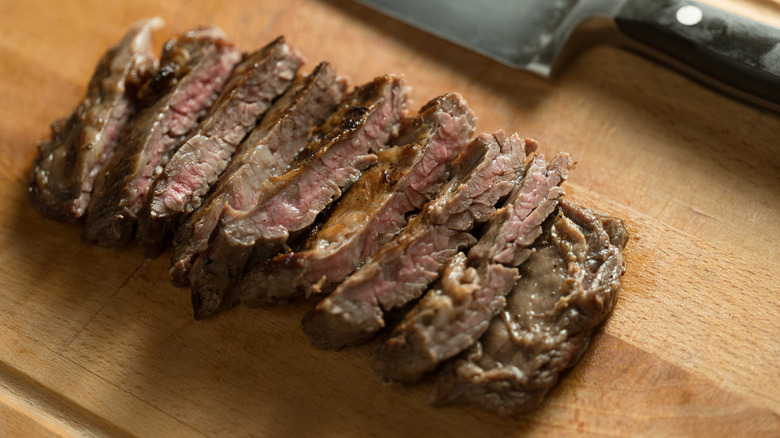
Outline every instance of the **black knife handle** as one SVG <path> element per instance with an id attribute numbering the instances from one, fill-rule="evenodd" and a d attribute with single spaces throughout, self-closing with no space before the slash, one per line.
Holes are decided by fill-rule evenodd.
<path id="1" fill-rule="evenodd" d="M 667 0 L 628 0 L 615 18 L 618 29 L 632 41 L 641 45 L 640 50 L 669 63 L 700 80 L 742 98 L 774 110 L 780 110 L 780 29 L 714 7 L 691 1 Z"/>

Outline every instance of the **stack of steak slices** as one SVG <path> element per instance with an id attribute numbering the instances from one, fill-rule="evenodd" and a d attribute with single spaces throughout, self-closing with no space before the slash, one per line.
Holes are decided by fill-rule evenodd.
<path id="1" fill-rule="evenodd" d="M 120 42 L 106 52 L 100 60 L 88 85 L 85 98 L 70 117 L 54 122 L 51 127 L 51 138 L 40 144 L 39 156 L 34 163 L 29 191 L 30 201 L 43 216 L 69 222 L 79 221 L 85 213 L 91 197 L 96 178 L 107 160 L 112 156 L 130 119 L 138 110 L 136 91 L 157 71 L 158 61 L 152 52 L 151 31 L 162 23 L 158 18 L 135 23 Z"/>
<path id="2" fill-rule="evenodd" d="M 270 179 L 264 184 L 256 205 L 249 210 L 236 210 L 227 205 L 223 209 L 219 225 L 214 231 L 206 249 L 194 262 L 190 274 L 193 306 L 196 318 L 200 319 L 237 303 L 238 297 L 237 283 L 244 270 L 277 254 L 287 243 L 289 238 L 304 231 L 313 224 L 317 216 L 357 180 L 361 172 L 376 160 L 375 153 L 385 148 L 405 111 L 406 93 L 402 80 L 397 76 L 385 75 L 357 88 L 343 100 L 334 114 L 310 137 L 302 158 L 284 174 Z"/>
<path id="3" fill-rule="evenodd" d="M 302 57 L 291 50 L 281 36 L 265 47 L 247 56 L 236 66 L 220 95 L 201 124 L 192 132 L 186 141 L 175 153 L 150 188 L 145 205 L 140 214 L 136 241 L 151 254 L 159 252 L 166 246 L 168 234 L 174 230 L 183 215 L 196 209 L 207 192 L 227 166 L 235 149 L 275 100 L 290 87 L 303 61 Z"/>
<path id="4" fill-rule="evenodd" d="M 416 382 L 423 374 L 472 345 L 487 329 L 490 321 L 504 308 L 506 295 L 512 288 L 518 276 L 517 267 L 530 256 L 529 247 L 541 233 L 542 222 L 552 213 L 563 193 L 559 186 L 568 176 L 572 161 L 568 154 L 560 154 L 547 165 L 543 155 L 537 153 L 505 204 L 490 221 L 477 244 L 469 250 L 468 256 L 462 252 L 449 259 L 438 282 L 392 331 L 388 338 L 379 345 L 374 356 L 373 367 L 381 377 L 408 383 Z"/>
<path id="5" fill-rule="evenodd" d="M 506 415 L 537 406 L 563 370 L 577 363 L 593 332 L 614 306 L 623 270 L 622 252 L 628 237 L 623 221 L 567 202 L 560 187 L 574 163 L 564 152 L 547 162 L 534 141 L 500 131 L 475 137 L 475 116 L 461 96 L 453 92 L 433 99 L 412 115 L 406 115 L 406 87 L 399 76 L 383 75 L 347 93 L 347 85 L 325 61 L 307 75 L 298 74 L 304 59 L 279 38 L 254 53 L 241 55 L 217 28 L 199 28 L 169 40 L 158 63 L 151 51 L 151 31 L 160 20 L 140 21 L 102 57 L 89 84 L 85 98 L 70 117 L 53 123 L 50 140 L 41 143 L 28 191 L 31 201 L 44 216 L 65 221 L 84 221 L 84 240 L 106 246 L 124 244 L 134 239 L 153 257 L 174 240 L 170 276 L 175 285 L 190 287 L 195 319 L 208 317 L 241 301 L 251 307 L 316 294 L 323 298 L 303 319 L 304 332 L 316 347 L 336 349 L 365 342 L 387 328 L 373 355 L 373 368 L 382 378 L 411 384 L 438 367 L 441 371 L 432 396 L 436 403 L 473 403 Z"/>
<path id="6" fill-rule="evenodd" d="M 201 205 L 188 216 L 177 230 L 174 239 L 174 251 L 170 273 L 172 281 L 179 286 L 189 286 L 189 275 L 193 260 L 208 248 L 208 243 L 225 207 L 238 211 L 249 210 L 256 205 L 267 180 L 286 172 L 295 158 L 305 147 L 311 130 L 322 123 L 331 115 L 342 98 L 346 88 L 346 82 L 337 76 L 329 64 L 323 62 L 317 66 L 310 75 L 298 78 L 290 89 L 277 101 L 257 126 L 238 147 L 228 167 Z"/>
<path id="7" fill-rule="evenodd" d="M 362 174 L 356 183 L 332 207 L 323 223 L 308 237 L 300 250 L 281 254 L 259 265 L 245 274 L 240 283 L 240 299 L 250 307 L 327 290 L 341 282 L 395 235 L 406 223 L 406 215 L 421 208 L 423 203 L 434 198 L 442 184 L 450 178 L 452 163 L 457 155 L 463 150 L 474 132 L 474 116 L 461 96 L 451 93 L 432 100 L 423 107 L 418 114 L 403 120 L 399 137 L 394 140 L 395 146 L 379 152 L 377 163 Z"/>
<path id="8" fill-rule="evenodd" d="M 127 133 L 98 179 L 86 216 L 84 237 L 86 241 L 105 246 L 124 245 L 133 238 L 137 218 L 152 182 L 172 153 L 177 149 L 213 103 L 240 57 L 233 45 L 225 40 L 222 32 L 215 28 L 203 28 L 188 32 L 166 43 L 158 72 L 140 90 L 142 100 L 149 103 L 130 123 Z"/>
<path id="9" fill-rule="evenodd" d="M 333 293 L 317 305 L 304 319 L 304 330 L 315 347 L 336 349 L 366 341 L 385 325 L 384 313 L 402 307 L 419 297 L 436 278 L 445 261 L 461 248 L 471 246 L 475 239 L 469 232 L 476 224 L 489 221 L 495 212 L 494 204 L 514 187 L 513 180 L 522 174 L 527 145 L 515 135 L 508 137 L 500 131 L 492 135 L 484 134 L 477 137 L 456 160 L 452 178 L 442 189 L 437 198 L 425 205 L 420 214 L 412 218 L 397 237 L 386 244 L 359 269 L 335 289 Z"/>

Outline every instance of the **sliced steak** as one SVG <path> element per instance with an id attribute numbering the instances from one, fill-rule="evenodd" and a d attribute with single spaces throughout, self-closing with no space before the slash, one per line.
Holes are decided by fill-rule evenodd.
<path id="1" fill-rule="evenodd" d="M 469 259 L 474 263 L 500 263 L 507 266 L 516 267 L 522 264 L 530 254 L 529 248 L 542 233 L 541 224 L 554 211 L 563 192 L 559 185 L 568 178 L 569 171 L 575 164 L 568 153 L 560 153 L 547 164 L 543 155 L 537 154 L 530 164 L 523 180 L 506 202 L 506 206 L 499 211 L 486 229 L 482 238 L 469 252 Z"/>
<path id="2" fill-rule="evenodd" d="M 317 66 L 311 74 L 297 79 L 293 85 L 272 107 L 257 126 L 238 147 L 227 169 L 217 182 L 200 207 L 190 214 L 176 231 L 174 241 L 174 252 L 170 274 L 172 281 L 179 286 L 189 286 L 189 275 L 193 259 L 207 249 L 209 239 L 220 218 L 223 208 L 227 205 L 236 210 L 249 210 L 256 205 L 266 181 L 285 172 L 296 156 L 304 147 L 312 129 L 325 121 L 341 100 L 346 88 L 346 82 L 338 76 L 329 64 L 323 62 Z"/>
<path id="3" fill-rule="evenodd" d="M 487 264 L 476 267 L 469 266 L 466 255 L 461 251 L 446 261 L 439 280 L 392 331 L 388 339 L 379 344 L 372 360 L 373 369 L 381 378 L 407 383 L 417 382 L 425 372 L 432 370 L 440 363 L 471 346 L 488 327 L 491 316 L 502 310 L 505 304 L 504 296 L 512 287 L 518 275 L 517 269 L 497 264 Z"/>
<path id="4" fill-rule="evenodd" d="M 522 173 L 525 157 L 524 144 L 516 135 L 508 138 L 500 131 L 492 135 L 483 134 L 473 141 L 456 161 L 454 175 L 435 200 L 426 204 L 419 215 L 412 218 L 397 238 L 386 244 L 349 278 L 339 285 L 333 293 L 308 313 L 304 319 L 304 329 L 312 344 L 320 348 L 338 348 L 366 341 L 385 325 L 384 313 L 403 306 L 420 296 L 437 277 L 447 258 L 456 254 L 459 249 L 473 245 L 476 239 L 469 233 L 475 223 L 488 221 L 495 212 L 494 204 L 514 187 L 512 180 Z"/>
<path id="5" fill-rule="evenodd" d="M 449 94 L 432 100 L 421 109 L 419 114 L 404 120 L 396 146 L 380 152 L 377 163 L 362 174 L 356 183 L 339 199 L 318 231 L 307 240 L 303 250 L 281 254 L 259 265 L 246 274 L 240 282 L 240 297 L 245 304 L 253 306 L 326 290 L 341 282 L 405 225 L 407 213 L 420 208 L 425 202 L 434 198 L 445 181 L 449 179 L 453 160 L 466 146 L 474 131 L 474 116 L 461 95 Z"/>
<path id="6" fill-rule="evenodd" d="M 279 37 L 267 46 L 245 57 L 234 69 L 232 75 L 206 117 L 171 158 L 150 188 L 144 207 L 139 215 L 137 240 L 140 245 L 147 248 L 147 255 L 156 255 L 168 243 L 166 239 L 184 215 L 196 209 L 219 176 L 226 168 L 235 149 L 277 98 L 291 86 L 304 59 L 286 44 L 283 38 Z"/>
<path id="7" fill-rule="evenodd" d="M 163 166 L 214 101 L 234 66 L 239 61 L 240 55 L 233 46 L 224 39 L 221 31 L 214 28 L 204 28 L 188 32 L 166 43 L 158 73 L 146 84 L 140 93 L 147 102 L 154 101 L 131 122 L 127 135 L 105 168 L 88 209 L 85 226 L 84 240 L 104 246 L 120 245 L 128 242 L 132 237 L 138 213 L 142 207 L 150 185 Z"/>
<path id="8" fill-rule="evenodd" d="M 541 233 L 542 223 L 555 209 L 563 192 L 559 185 L 566 178 L 573 163 L 568 154 L 560 154 L 547 164 L 542 154 L 537 154 L 526 171 L 525 176 L 504 205 L 491 220 L 481 238 L 468 254 L 468 259 L 462 252 L 448 260 L 441 279 L 424 297 L 376 350 L 373 362 L 374 370 L 383 378 L 411 383 L 420 379 L 423 374 L 472 345 L 487 329 L 492 318 L 504 308 L 506 294 L 511 290 L 518 275 L 517 268 L 530 254 L 530 246 Z"/>
<path id="9" fill-rule="evenodd" d="M 97 175 L 114 151 L 129 119 L 137 110 L 136 91 L 157 69 L 158 60 L 152 52 L 151 31 L 161 25 L 160 18 L 136 22 L 118 44 L 108 50 L 101 58 L 88 85 L 85 97 L 70 117 L 54 122 L 51 127 L 51 138 L 39 144 L 39 155 L 33 166 L 29 195 L 31 202 L 40 213 L 46 217 L 74 223 L 83 217 L 90 200 Z"/>
<path id="10" fill-rule="evenodd" d="M 435 403 L 472 403 L 502 414 L 519 413 L 536 407 L 556 382 L 560 373 L 575 364 L 589 343 L 593 331 L 603 320 L 615 304 L 624 268 L 622 253 L 629 236 L 622 221 L 561 200 L 556 216 L 545 223 L 543 235 L 537 240 L 530 256 L 520 269 L 521 278 L 507 297 L 506 309 L 492 320 L 487 331 L 473 347 L 446 364 L 435 385 L 433 399 Z"/>
<path id="11" fill-rule="evenodd" d="M 221 309 L 234 305 L 238 299 L 234 285 L 252 255 L 254 264 L 278 253 L 289 237 L 306 229 L 325 208 L 356 180 L 362 171 L 376 160 L 374 153 L 386 147 L 405 109 L 405 88 L 400 78 L 392 76 L 383 76 L 353 91 L 324 125 L 327 129 L 314 134 L 317 146 L 308 148 L 309 155 L 285 174 L 268 180 L 255 207 L 249 210 L 238 210 L 225 205 L 218 227 L 210 240 L 208 249 L 194 262 L 190 276 L 192 287 L 192 300 L 196 318 L 203 318 Z"/>

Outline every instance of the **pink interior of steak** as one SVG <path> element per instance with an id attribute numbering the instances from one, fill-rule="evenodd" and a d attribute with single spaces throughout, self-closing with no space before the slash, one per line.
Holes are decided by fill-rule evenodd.
<path id="1" fill-rule="evenodd" d="M 152 206 L 161 213 L 170 212 L 185 211 L 189 201 L 202 186 L 212 184 L 221 169 L 214 168 L 214 163 L 224 162 L 229 158 L 229 154 L 224 147 L 211 148 L 205 147 L 198 147 L 199 144 L 209 140 L 201 136 L 190 137 L 188 144 L 192 144 L 198 151 L 198 160 L 192 160 L 177 169 L 175 177 L 170 179 L 159 205 Z M 219 143 L 224 143 L 219 140 L 213 140 Z"/>
<path id="2" fill-rule="evenodd" d="M 255 53 L 240 64 L 235 70 L 227 88 L 223 92 L 198 136 L 192 138 L 176 153 L 191 152 L 189 156 L 179 162 L 174 174 L 171 174 L 161 204 L 155 207 L 160 213 L 188 211 L 200 205 L 200 200 L 214 183 L 227 165 L 233 152 L 249 130 L 253 128 L 259 118 L 270 106 L 275 98 L 287 90 L 303 60 L 283 42 Z"/>
<path id="3" fill-rule="evenodd" d="M 530 246 L 541 233 L 541 223 L 557 205 L 557 199 L 564 193 L 557 185 L 567 178 L 569 168 L 572 164 L 571 158 L 566 154 L 562 154 L 555 157 L 548 167 L 544 162 L 543 155 L 537 155 L 522 184 L 522 190 L 512 206 L 513 213 L 502 227 L 502 231 L 496 236 L 494 246 L 497 252 L 493 257 L 494 261 L 498 263 L 517 265 L 514 261 L 516 248 Z M 540 166 L 537 172 L 536 167 Z"/>
<path id="4" fill-rule="evenodd" d="M 475 239 L 470 234 L 457 232 L 443 227 L 437 227 L 422 235 L 417 237 L 412 245 L 407 246 L 404 256 L 400 258 L 400 264 L 395 272 L 385 272 L 386 280 L 378 282 L 381 286 L 375 289 L 376 299 L 386 311 L 399 307 L 418 297 L 423 290 L 438 276 L 439 270 L 447 258 L 451 257 L 461 248 L 473 244 Z"/>
<path id="5" fill-rule="evenodd" d="M 375 253 L 382 242 L 378 242 L 376 238 L 380 230 L 400 230 L 399 220 L 403 220 L 403 215 L 398 212 L 408 212 L 413 208 L 420 208 L 423 203 L 433 198 L 439 190 L 453 160 L 465 147 L 467 138 L 472 130 L 463 128 L 465 115 L 456 118 L 446 112 L 438 112 L 437 117 L 438 127 L 420 162 L 411 169 L 408 179 L 408 186 L 404 193 L 404 199 L 399 199 L 382 211 L 373 222 L 366 238 L 363 243 L 363 260 Z"/>
<path id="6" fill-rule="evenodd" d="M 394 125 L 400 116 L 397 101 L 399 92 L 394 89 L 391 93 L 368 118 L 364 126 L 354 135 L 340 141 L 343 145 L 334 144 L 318 156 L 317 162 L 308 163 L 308 171 L 299 171 L 296 183 L 285 185 L 281 192 L 277 193 L 262 204 L 261 208 L 250 213 L 254 227 L 229 227 L 229 234 L 235 239 L 241 241 L 258 238 L 275 238 L 281 236 L 287 236 L 289 232 L 297 231 L 311 224 L 317 214 L 327 206 L 333 198 L 340 195 L 340 187 L 346 187 L 359 176 L 360 171 L 376 160 L 374 155 L 361 155 L 356 157 L 354 145 L 366 145 L 362 149 L 379 149 L 388 143 L 392 131 L 387 127 Z"/>
<path id="7" fill-rule="evenodd" d="M 263 191 L 263 184 L 270 178 L 286 171 L 304 145 L 310 131 L 330 114 L 343 96 L 347 82 L 338 78 L 328 64 L 322 63 L 314 70 L 308 79 L 303 79 L 281 98 L 282 103 L 289 103 L 275 108 L 265 117 L 271 121 L 280 120 L 271 127 L 264 121 L 247 139 L 239 148 L 235 158 L 226 172 L 225 186 L 219 185 L 216 191 L 229 193 L 227 201 L 233 210 L 248 211 L 257 204 L 259 198 Z M 303 93 L 301 98 L 297 93 Z"/>
<path id="8" fill-rule="evenodd" d="M 360 106 L 344 105 L 345 112 L 337 112 L 338 122 L 325 140 L 326 144 L 285 174 L 269 181 L 269 189 L 265 190 L 256 208 L 249 212 L 237 211 L 228 207 L 223 211 L 220 226 L 209 243 L 209 247 L 193 264 L 190 275 L 193 301 L 197 316 L 202 318 L 238 302 L 238 289 L 235 284 L 250 258 L 256 263 L 275 255 L 286 242 L 290 234 L 300 231 L 312 224 L 319 213 L 341 194 L 341 190 L 353 183 L 362 170 L 375 160 L 375 156 L 365 153 L 370 149 L 384 148 L 394 127 L 400 118 L 405 102 L 405 95 L 399 79 L 388 76 L 369 83 L 369 87 L 355 93 L 361 102 Z"/>
<path id="9" fill-rule="evenodd" d="M 176 284 L 188 284 L 189 271 L 193 256 L 206 250 L 209 239 L 218 222 L 226 203 L 236 210 L 245 211 L 256 205 L 259 197 L 263 192 L 263 184 L 271 177 L 286 171 L 296 155 L 304 146 L 310 131 L 325 120 L 334 110 L 343 97 L 347 85 L 327 63 L 320 63 L 308 77 L 298 79 L 293 85 L 274 105 L 259 124 L 238 147 L 230 164 L 200 208 L 194 211 L 176 233 L 174 258 L 170 274 Z"/>
<path id="10" fill-rule="evenodd" d="M 381 153 L 378 163 L 362 174 L 359 179 L 339 201 L 317 233 L 315 240 L 307 242 L 307 249 L 325 253 L 336 250 L 368 228 L 381 227 L 381 223 L 387 224 L 394 221 L 392 217 L 380 218 L 385 210 L 403 211 L 412 207 L 394 195 L 396 189 L 393 184 L 396 177 L 403 178 L 402 172 L 410 165 L 409 161 L 419 152 L 413 144 L 405 147 L 395 147 Z M 385 204 L 394 202 L 394 208 Z M 401 172 L 394 172 L 398 167 Z M 393 181 L 385 180 L 392 177 Z"/>
<path id="11" fill-rule="evenodd" d="M 142 168 L 129 195 L 127 206 L 129 211 L 136 213 L 140 210 L 148 190 L 154 178 L 159 171 L 158 166 L 166 161 L 173 148 L 180 142 L 179 138 L 185 135 L 190 131 L 204 111 L 213 101 L 237 60 L 237 54 L 232 47 L 225 45 L 218 45 L 213 48 L 221 52 L 219 56 L 207 57 L 207 65 L 195 70 L 183 80 L 187 83 L 180 86 L 170 100 L 169 109 L 163 116 L 162 125 L 163 130 L 156 130 L 151 142 L 152 146 L 146 153 L 146 157 Z"/>
<path id="12" fill-rule="evenodd" d="M 474 130 L 473 115 L 462 98 L 454 94 L 439 97 L 424 107 L 421 113 L 402 122 L 401 134 L 395 141 L 399 146 L 381 151 L 377 163 L 361 175 L 359 179 L 329 212 L 324 224 L 306 241 L 303 251 L 282 254 L 246 274 L 242 284 L 242 300 L 250 306 L 289 298 L 306 293 L 323 291 L 340 282 L 361 265 L 405 225 L 407 213 L 421 206 L 424 201 L 433 198 L 447 178 L 454 159 L 465 147 Z"/>
<path id="13" fill-rule="evenodd" d="M 353 343 L 363 341 L 384 325 L 382 313 L 377 307 L 376 302 L 386 311 L 403 306 L 420 296 L 435 278 L 447 258 L 455 254 L 459 248 L 472 245 L 476 239 L 468 232 L 475 223 L 490 220 L 495 210 L 494 204 L 513 189 L 512 181 L 524 167 L 525 147 L 512 138 L 508 139 L 500 130 L 493 135 L 483 134 L 473 141 L 455 163 L 455 177 L 443 187 L 439 197 L 425 206 L 419 216 L 413 218 L 397 238 L 383 247 L 359 270 L 346 280 L 310 314 L 304 327 L 310 338 L 323 337 L 314 344 L 338 348 L 340 342 Z M 359 307 L 374 308 L 345 318 L 336 313 L 350 301 L 358 301 Z M 338 326 L 335 333 L 327 333 L 319 329 L 318 325 Z M 339 333 L 360 333 L 361 339 L 350 339 Z"/>

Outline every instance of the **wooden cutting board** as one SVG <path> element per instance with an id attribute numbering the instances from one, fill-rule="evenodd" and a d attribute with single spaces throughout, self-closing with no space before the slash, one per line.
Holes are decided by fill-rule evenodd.
<path id="1" fill-rule="evenodd" d="M 0 436 L 94 435 L 193 436 L 538 436 L 556 435 L 687 436 L 777 436 L 780 432 L 780 249 L 780 117 L 710 91 L 655 63 L 616 48 L 595 47 L 575 58 L 559 78 L 550 82 L 505 67 L 383 17 L 347 0 L 237 0 L 232 2 L 135 0 L 131 2 L 26 0 L 0 2 L 0 323 Z M 280 34 L 308 57 L 307 72 L 320 60 L 328 60 L 355 85 L 383 73 L 405 73 L 415 108 L 443 92 L 459 91 L 479 115 L 479 131 L 503 129 L 539 140 L 543 154 L 569 151 L 579 163 L 565 187 L 570 199 L 627 219 L 632 236 L 626 251 L 627 272 L 618 305 L 578 366 L 566 375 L 541 408 L 518 418 L 504 418 L 469 407 L 433 408 L 426 404 L 432 381 L 411 387 L 382 385 L 368 366 L 373 345 L 333 352 L 311 348 L 300 329 L 300 318 L 311 304 L 304 301 L 252 310 L 240 307 L 203 322 L 192 320 L 188 290 L 171 287 L 166 277 L 169 253 L 147 262 L 137 248 L 101 249 L 80 243 L 80 228 L 40 218 L 26 200 L 26 184 L 37 141 L 48 135 L 48 124 L 73 110 L 101 53 L 122 36 L 132 21 L 157 14 L 168 23 L 155 37 L 158 48 L 171 35 L 204 23 L 219 26 L 245 50 L 255 49 Z M 710 0 L 713 4 L 780 26 L 780 3 L 776 0 Z"/>

